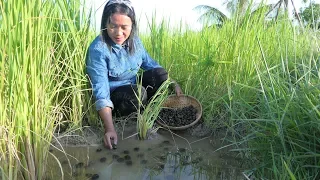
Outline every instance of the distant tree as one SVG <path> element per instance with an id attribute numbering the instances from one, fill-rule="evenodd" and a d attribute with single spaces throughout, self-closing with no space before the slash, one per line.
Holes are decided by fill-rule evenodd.
<path id="1" fill-rule="evenodd" d="M 294 9 L 294 13 L 296 18 L 300 23 L 302 25 L 301 19 L 299 14 L 295 7 L 293 0 L 278 0 L 275 4 L 270 4 L 266 5 L 264 4 L 260 4 L 259 8 L 255 9 L 249 13 L 254 14 L 264 8 L 266 8 L 270 10 L 265 14 L 265 18 L 266 17 L 272 12 L 276 11 L 274 17 L 272 17 L 276 20 L 278 19 L 279 15 L 287 13 L 289 13 L 288 7 L 290 1 Z M 216 8 L 206 5 L 200 5 L 196 7 L 193 9 L 199 12 L 205 12 L 199 17 L 198 21 L 205 22 L 210 22 L 215 25 L 222 25 L 228 18 L 226 15 Z M 232 16 L 240 15 L 241 16 L 249 9 L 247 8 L 252 8 L 252 0 L 225 0 L 224 3 L 226 5 Z M 299 0 L 305 3 L 308 0 Z"/>
<path id="2" fill-rule="evenodd" d="M 249 5 L 251 0 L 225 0 L 224 4 L 226 4 L 227 8 L 231 13 L 233 15 L 243 15 L 246 11 Z"/>
<path id="3" fill-rule="evenodd" d="M 209 23 L 212 25 L 218 26 L 218 27 L 222 26 L 224 22 L 228 19 L 227 15 L 222 12 L 218 9 L 217 8 L 206 5 L 200 5 L 196 7 L 193 9 L 201 13 L 201 12 L 205 12 L 198 18 L 198 21 L 202 22 Z M 252 0 L 225 0 L 223 4 L 226 5 L 226 6 L 229 11 L 231 15 L 231 17 L 237 15 L 243 15 L 246 11 L 249 5 Z"/>
<path id="4" fill-rule="evenodd" d="M 225 14 L 218 9 L 207 5 L 197 5 L 193 10 L 197 11 L 200 13 L 204 12 L 203 15 L 202 13 L 198 19 L 198 21 L 203 22 L 210 25 L 217 26 L 222 26 L 222 25 L 228 18 Z"/>
<path id="5" fill-rule="evenodd" d="M 274 5 L 267 14 L 267 15 L 271 12 L 276 9 L 275 21 L 276 20 L 277 20 L 281 11 L 282 7 L 283 7 L 285 11 L 283 12 L 287 12 L 289 15 L 289 7 L 288 9 L 289 4 L 289 0 L 279 0 L 278 2 L 274 4 Z M 303 26 L 302 21 L 298 12 L 293 1 L 294 0 L 290 0 L 293 7 L 293 10 L 295 18 L 297 19 L 301 26 Z M 306 0 L 299 0 L 305 3 L 308 1 Z"/>
<path id="6" fill-rule="evenodd" d="M 310 25 L 313 27 L 317 27 L 320 21 L 320 4 L 312 3 L 310 3 L 308 7 L 304 8 L 300 8 L 300 13 L 299 13 L 302 19 L 305 24 Z"/>

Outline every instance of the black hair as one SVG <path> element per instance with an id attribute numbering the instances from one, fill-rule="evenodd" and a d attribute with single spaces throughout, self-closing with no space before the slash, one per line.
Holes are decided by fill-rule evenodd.
<path id="1" fill-rule="evenodd" d="M 103 41 L 110 47 L 111 47 L 111 43 L 112 41 L 107 32 L 107 30 L 106 25 L 110 23 L 110 18 L 113 14 L 118 13 L 125 15 L 126 15 L 130 18 L 132 22 L 132 26 L 130 35 L 126 41 L 127 45 L 128 45 L 130 54 L 133 54 L 135 50 L 134 45 L 133 39 L 137 33 L 137 26 L 135 13 L 133 8 L 130 9 L 127 5 L 123 4 L 115 3 L 116 4 L 106 5 L 105 5 L 102 16 L 101 23 L 101 27 L 100 29 Z"/>

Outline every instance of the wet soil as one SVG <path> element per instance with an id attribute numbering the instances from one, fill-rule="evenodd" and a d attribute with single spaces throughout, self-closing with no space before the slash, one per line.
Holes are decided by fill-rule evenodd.
<path id="1" fill-rule="evenodd" d="M 95 145 L 103 145 L 103 133 L 104 131 L 103 126 L 93 126 L 87 125 L 89 126 L 83 126 L 82 128 L 59 132 L 54 133 L 54 137 L 52 141 L 52 145 L 57 147 L 66 146 L 77 146 L 79 147 Z M 118 134 L 118 139 L 124 139 L 133 136 L 137 133 L 136 126 L 137 128 L 137 123 L 136 118 L 132 117 L 123 117 L 114 119 L 114 123 L 116 130 Z M 216 130 L 206 125 L 201 119 L 197 124 L 183 131 L 187 132 L 187 133 L 194 137 L 202 138 L 203 137 L 209 136 Z M 191 119 L 188 119 L 192 116 L 188 116 L 181 124 L 190 124 Z M 157 139 L 160 132 L 159 130 L 153 134 L 151 139 Z M 177 111 L 179 112 L 177 113 L 187 111 L 182 109 Z M 139 147 L 135 147 L 134 151 L 139 151 Z M 103 149 L 98 149 L 95 151 L 99 152 Z M 159 125 L 155 122 L 155 128 Z M 195 120 L 193 118 L 192 122 Z M 186 115 L 186 112 L 183 114 Z"/>
<path id="2" fill-rule="evenodd" d="M 197 112 L 196 108 L 195 108 L 191 105 L 181 108 L 164 108 L 160 111 L 159 116 L 159 121 L 169 126 L 176 127 L 184 126 L 190 124 L 196 120 L 196 116 Z"/>
<path id="3" fill-rule="evenodd" d="M 80 147 L 76 146 L 68 147 L 64 147 L 63 152 L 56 149 L 52 152 L 60 162 L 70 162 L 63 165 L 66 180 L 81 179 L 150 179 L 197 179 L 201 180 L 218 179 L 242 179 L 241 174 L 243 168 L 241 161 L 235 160 L 235 156 L 225 151 L 214 151 L 222 146 L 222 142 L 215 138 L 220 135 L 206 137 L 201 139 L 193 137 L 186 131 L 177 134 L 162 130 L 159 134 L 158 138 L 151 141 L 142 141 L 133 137 L 119 141 L 118 149 L 112 150 L 105 149 L 102 144 Z M 55 168 L 50 168 L 48 175 L 48 179 L 59 179 L 59 165 Z M 54 160 L 49 162 L 56 164 Z M 56 167 L 55 166 L 50 164 L 50 167 Z"/>
<path id="4" fill-rule="evenodd" d="M 176 173 L 181 171 L 182 179 L 190 179 L 192 172 L 200 172 L 201 176 L 205 176 L 201 173 L 208 174 L 210 177 L 202 179 L 212 179 L 211 176 L 220 176 L 213 179 L 238 179 L 236 178 L 219 178 L 223 176 L 230 177 L 238 174 L 238 168 L 242 169 L 242 165 L 237 164 L 240 163 L 235 160 L 235 155 L 231 154 L 225 150 L 223 152 L 217 150 L 224 146 L 225 141 L 221 140 L 225 133 L 222 131 L 208 126 L 201 120 L 196 124 L 184 130 L 173 131 L 161 128 L 156 131 L 156 135 L 152 140 L 140 141 L 137 135 L 137 122 L 135 117 L 122 118 L 114 118 L 114 123 L 118 136 L 118 144 L 117 149 L 110 150 L 103 147 L 103 126 L 90 126 L 89 124 L 81 128 L 67 131 L 62 133 L 56 132 L 52 142 L 51 150 L 54 154 L 58 154 L 61 162 L 66 166 L 71 167 L 70 174 L 72 179 L 111 179 L 113 176 L 130 177 L 138 176 L 140 171 L 146 173 L 145 170 L 149 173 L 148 176 L 159 178 L 165 175 L 164 179 L 178 179 L 173 177 Z M 171 124 L 171 126 L 179 126 L 189 124 L 195 120 L 195 118 L 189 118 L 196 115 L 196 111 L 192 106 L 187 108 L 174 109 L 166 114 L 167 116 L 171 113 L 178 114 L 178 118 L 183 122 Z M 65 153 L 60 155 L 60 152 L 68 152 L 68 157 L 67 161 Z M 59 171 L 52 170 L 54 178 Z M 157 125 L 155 122 L 155 129 L 157 129 Z M 144 179 L 140 177 L 136 179 Z M 67 164 L 62 162 L 69 162 Z"/>

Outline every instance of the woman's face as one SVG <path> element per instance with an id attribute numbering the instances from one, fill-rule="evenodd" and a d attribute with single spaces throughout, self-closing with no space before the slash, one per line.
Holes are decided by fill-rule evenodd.
<path id="1" fill-rule="evenodd" d="M 125 42 L 130 35 L 132 27 L 132 23 L 131 18 L 126 15 L 118 13 L 114 13 L 110 18 L 110 22 L 111 23 L 107 24 L 107 32 L 109 36 L 113 41 L 115 43 L 121 45 Z"/>

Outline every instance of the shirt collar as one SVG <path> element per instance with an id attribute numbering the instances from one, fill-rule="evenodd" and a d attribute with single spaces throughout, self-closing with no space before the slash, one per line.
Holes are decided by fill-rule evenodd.
<path id="1" fill-rule="evenodd" d="M 129 48 L 128 42 L 127 41 L 122 45 L 117 44 L 115 43 L 111 40 L 110 39 L 111 49 L 112 49 L 116 52 L 122 51 L 120 50 L 123 49 L 128 50 Z"/>

